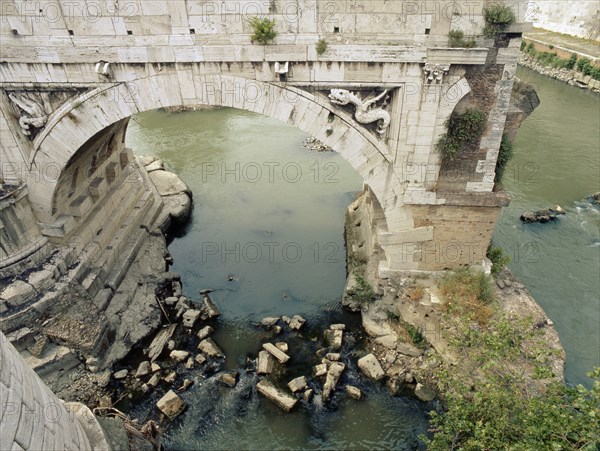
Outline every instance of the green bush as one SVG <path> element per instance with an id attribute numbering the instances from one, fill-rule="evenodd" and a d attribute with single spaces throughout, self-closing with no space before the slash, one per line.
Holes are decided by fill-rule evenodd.
<path id="1" fill-rule="evenodd" d="M 490 38 L 494 37 L 499 32 L 503 31 L 510 25 L 515 22 L 516 18 L 512 9 L 506 6 L 498 4 L 495 4 L 485 7 L 483 12 L 484 14 L 485 26 L 483 30 L 484 37 Z"/>
<path id="2" fill-rule="evenodd" d="M 254 43 L 258 43 L 262 45 L 265 45 L 272 41 L 276 37 L 277 33 L 274 29 L 276 22 L 267 18 L 262 18 L 255 16 L 250 19 L 250 23 L 253 29 L 253 33 L 250 40 Z"/>
<path id="3" fill-rule="evenodd" d="M 525 51 L 527 45 L 525 41 L 523 40 L 521 43 L 520 47 L 520 51 L 522 52 Z"/>
<path id="4" fill-rule="evenodd" d="M 586 57 L 579 59 L 576 64 L 577 70 L 581 72 L 584 72 L 584 67 L 585 67 L 589 66 L 591 62 L 589 58 L 584 58 Z"/>
<path id="5" fill-rule="evenodd" d="M 432 450 L 450 449 L 473 450 L 487 449 L 492 450 L 596 450 L 600 440 L 600 367 L 587 375 L 595 380 L 590 390 L 581 385 L 571 387 L 558 383 L 552 383 L 543 395 L 527 396 L 507 377 L 491 375 L 480 389 L 474 391 L 472 387 L 448 376 L 448 385 L 451 389 L 446 398 L 446 411 L 441 414 L 432 411 L 430 431 L 434 433 L 432 438 L 423 438 L 428 448 Z"/>
<path id="6" fill-rule="evenodd" d="M 462 114 L 453 113 L 450 118 L 446 123 L 448 129 L 447 133 L 442 136 L 436 145 L 436 149 L 441 153 L 443 158 L 451 160 L 455 158 L 458 154 L 465 146 L 474 142 L 481 136 L 485 126 L 485 114 L 479 110 L 473 109 L 468 109 Z"/>
<path id="7" fill-rule="evenodd" d="M 511 257 L 505 254 L 502 248 L 498 247 L 494 247 L 490 246 L 487 251 L 486 255 L 492 263 L 491 273 L 496 276 L 502 269 L 505 266 L 511 261 Z"/>
<path id="8" fill-rule="evenodd" d="M 374 290 L 368 282 L 360 275 L 356 273 L 355 277 L 359 287 L 355 290 L 355 294 L 354 298 L 360 303 L 363 304 L 372 301 L 375 296 Z"/>
<path id="9" fill-rule="evenodd" d="M 326 40 L 322 39 L 321 39 L 317 42 L 316 46 L 316 50 L 318 55 L 321 55 L 325 53 L 328 47 L 328 44 Z"/>
<path id="10" fill-rule="evenodd" d="M 512 145 L 506 136 L 503 136 L 500 146 L 495 171 L 495 183 L 501 183 L 506 167 L 513 156 L 513 149 Z"/>
<path id="11" fill-rule="evenodd" d="M 472 48 L 476 46 L 476 41 L 474 37 L 467 39 L 464 38 L 464 34 L 462 30 L 451 30 L 448 34 L 448 46 L 456 48 Z"/>
<path id="12" fill-rule="evenodd" d="M 530 42 L 527 46 L 527 52 L 530 53 L 535 52 L 535 44 L 532 42 Z"/>

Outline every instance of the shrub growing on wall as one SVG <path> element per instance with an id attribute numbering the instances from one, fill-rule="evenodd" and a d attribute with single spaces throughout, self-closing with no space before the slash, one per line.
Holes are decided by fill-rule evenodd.
<path id="1" fill-rule="evenodd" d="M 328 47 L 328 44 L 326 40 L 325 39 L 321 39 L 317 42 L 316 46 L 316 50 L 318 55 L 321 55 L 325 53 Z"/>
<path id="2" fill-rule="evenodd" d="M 250 23 L 253 29 L 253 33 L 251 39 L 252 43 L 257 43 L 263 45 L 265 45 L 272 41 L 277 35 L 277 33 L 274 29 L 276 22 L 267 18 L 261 18 L 256 16 L 251 18 Z"/>
<path id="3" fill-rule="evenodd" d="M 506 6 L 498 4 L 494 4 L 484 8 L 484 14 L 485 26 L 483 30 L 484 37 L 490 38 L 494 37 L 499 32 L 503 31 L 510 25 L 515 22 L 516 18 L 512 9 Z"/>
<path id="4" fill-rule="evenodd" d="M 476 46 L 476 40 L 472 37 L 468 39 L 464 39 L 464 34 L 462 30 L 451 30 L 448 34 L 448 43 L 449 47 L 453 47 L 472 48 Z"/>
<path id="5" fill-rule="evenodd" d="M 448 130 L 446 134 L 442 135 L 435 148 L 442 154 L 444 159 L 453 160 L 465 146 L 474 142 L 480 137 L 484 129 L 486 117 L 484 113 L 476 109 L 467 109 L 464 113 L 460 114 L 453 113 L 446 123 Z"/>

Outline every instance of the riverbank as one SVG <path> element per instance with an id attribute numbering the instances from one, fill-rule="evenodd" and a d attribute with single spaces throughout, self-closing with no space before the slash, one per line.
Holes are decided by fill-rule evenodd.
<path id="1" fill-rule="evenodd" d="M 521 49 L 521 57 L 518 64 L 541 74 L 583 89 L 587 89 L 600 94 L 600 47 L 598 42 L 585 40 L 540 29 L 536 29 L 524 34 Z"/>

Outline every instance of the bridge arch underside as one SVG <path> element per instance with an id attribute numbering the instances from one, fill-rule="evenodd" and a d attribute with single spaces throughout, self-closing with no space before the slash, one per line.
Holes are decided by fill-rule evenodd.
<path id="1" fill-rule="evenodd" d="M 114 179 L 132 157 L 123 144 L 129 118 L 134 114 L 163 107 L 204 105 L 230 107 L 251 111 L 271 117 L 297 127 L 336 150 L 362 177 L 377 201 L 368 203 L 370 224 L 365 238 L 373 246 L 378 243 L 386 254 L 380 270 L 444 270 L 481 261 L 490 240 L 499 211 L 498 205 L 479 205 L 471 211 L 465 211 L 464 205 L 414 204 L 405 197 L 407 182 L 394 164 L 384 139 L 355 121 L 350 113 L 331 104 L 325 95 L 312 93 L 284 84 L 263 82 L 229 75 L 194 75 L 191 80 L 181 80 L 182 73 L 167 72 L 98 88 L 83 98 L 76 99 L 62 111 L 62 115 L 51 120 L 41 137 L 36 138 L 37 146 L 30 160 L 33 169 L 39 171 L 46 167 L 58 168 L 56 177 L 39 177 L 30 186 L 29 198 L 40 222 L 52 226 L 79 215 L 79 221 L 84 221 L 86 204 L 102 198 L 103 178 Z M 452 260 L 446 258 L 450 245 Z M 461 244 L 468 241 L 466 248 Z"/>

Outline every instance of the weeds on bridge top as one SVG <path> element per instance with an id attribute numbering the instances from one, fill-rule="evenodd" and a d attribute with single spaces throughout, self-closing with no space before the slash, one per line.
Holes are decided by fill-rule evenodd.
<path id="1" fill-rule="evenodd" d="M 275 20 L 271 20 L 267 18 L 262 18 L 255 16 L 250 19 L 250 23 L 253 29 L 253 33 L 250 40 L 254 43 L 257 43 L 261 45 L 266 45 L 275 39 L 277 33 L 274 28 L 276 24 Z"/>

